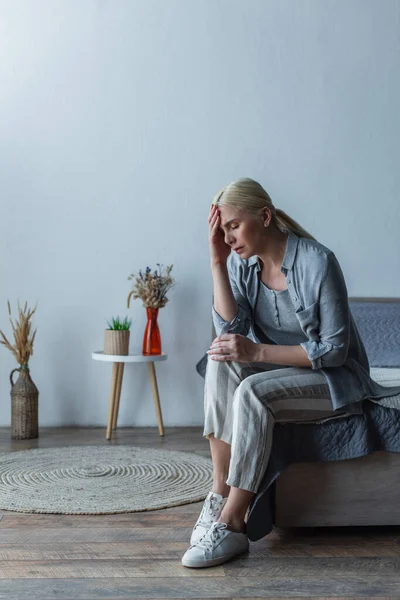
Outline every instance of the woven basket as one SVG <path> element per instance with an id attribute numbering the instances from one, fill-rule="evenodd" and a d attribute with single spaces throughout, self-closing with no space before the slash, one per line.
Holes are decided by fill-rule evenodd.
<path id="1" fill-rule="evenodd" d="M 11 439 L 29 439 L 38 438 L 38 400 L 39 392 L 31 378 L 29 368 L 23 366 L 13 370 L 10 375 L 11 391 Z M 15 384 L 13 381 L 13 375 L 17 370 L 20 374 Z"/>
<path id="2" fill-rule="evenodd" d="M 115 355 L 129 355 L 129 350 L 130 330 L 114 330 L 106 329 L 104 337 L 104 354 Z"/>

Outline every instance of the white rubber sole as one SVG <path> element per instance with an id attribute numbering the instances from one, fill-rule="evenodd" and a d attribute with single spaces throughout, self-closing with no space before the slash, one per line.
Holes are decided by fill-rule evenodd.
<path id="1" fill-rule="evenodd" d="M 189 568 L 204 568 L 214 566 L 225 563 L 239 555 L 249 551 L 249 546 L 235 553 L 230 555 L 226 555 L 218 558 L 200 561 L 201 560 L 194 560 L 186 559 L 182 558 L 182 565 Z"/>

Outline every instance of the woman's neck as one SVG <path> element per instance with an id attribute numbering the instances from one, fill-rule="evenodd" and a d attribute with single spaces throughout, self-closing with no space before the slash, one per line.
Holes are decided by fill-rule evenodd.
<path id="1" fill-rule="evenodd" d="M 270 227 L 265 238 L 265 243 L 261 251 L 257 254 L 263 265 L 267 271 L 272 273 L 276 272 L 280 272 L 283 260 L 286 250 L 288 236 L 288 232 L 283 232 L 274 227 Z"/>

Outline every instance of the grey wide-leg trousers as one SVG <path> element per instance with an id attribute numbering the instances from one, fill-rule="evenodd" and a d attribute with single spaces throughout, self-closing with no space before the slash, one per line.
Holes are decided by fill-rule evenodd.
<path id="1" fill-rule="evenodd" d="M 216 361 L 208 358 L 205 378 L 204 399 L 205 420 L 203 434 L 207 439 L 211 435 L 231 445 L 231 458 L 227 484 L 256 493 L 266 469 L 271 451 L 273 430 L 275 422 L 303 422 L 318 421 L 347 415 L 346 411 L 333 411 L 329 389 L 323 374 L 309 368 L 291 367 L 285 368 L 267 363 L 241 363 L 233 361 Z"/>

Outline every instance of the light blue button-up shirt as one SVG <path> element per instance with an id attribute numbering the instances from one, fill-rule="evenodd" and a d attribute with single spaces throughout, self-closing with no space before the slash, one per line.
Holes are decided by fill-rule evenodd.
<path id="1" fill-rule="evenodd" d="M 306 352 L 314 370 L 319 370 L 326 378 L 330 391 L 333 406 L 335 410 L 346 406 L 347 412 L 362 413 L 361 401 L 368 399 L 380 399 L 400 394 L 400 386 L 392 387 L 381 386 L 370 378 L 368 357 L 349 308 L 347 289 L 341 268 L 333 252 L 317 241 L 301 237 L 289 231 L 285 254 L 281 266 L 300 327 L 308 339 L 300 344 Z M 248 337 L 257 343 L 272 343 L 254 319 L 255 309 L 259 293 L 261 265 L 257 255 L 244 260 L 236 252 L 231 252 L 227 262 L 228 273 L 233 293 L 238 306 L 238 313 L 230 323 L 226 321 L 212 308 L 213 322 L 217 335 L 224 333 L 237 333 Z"/>

